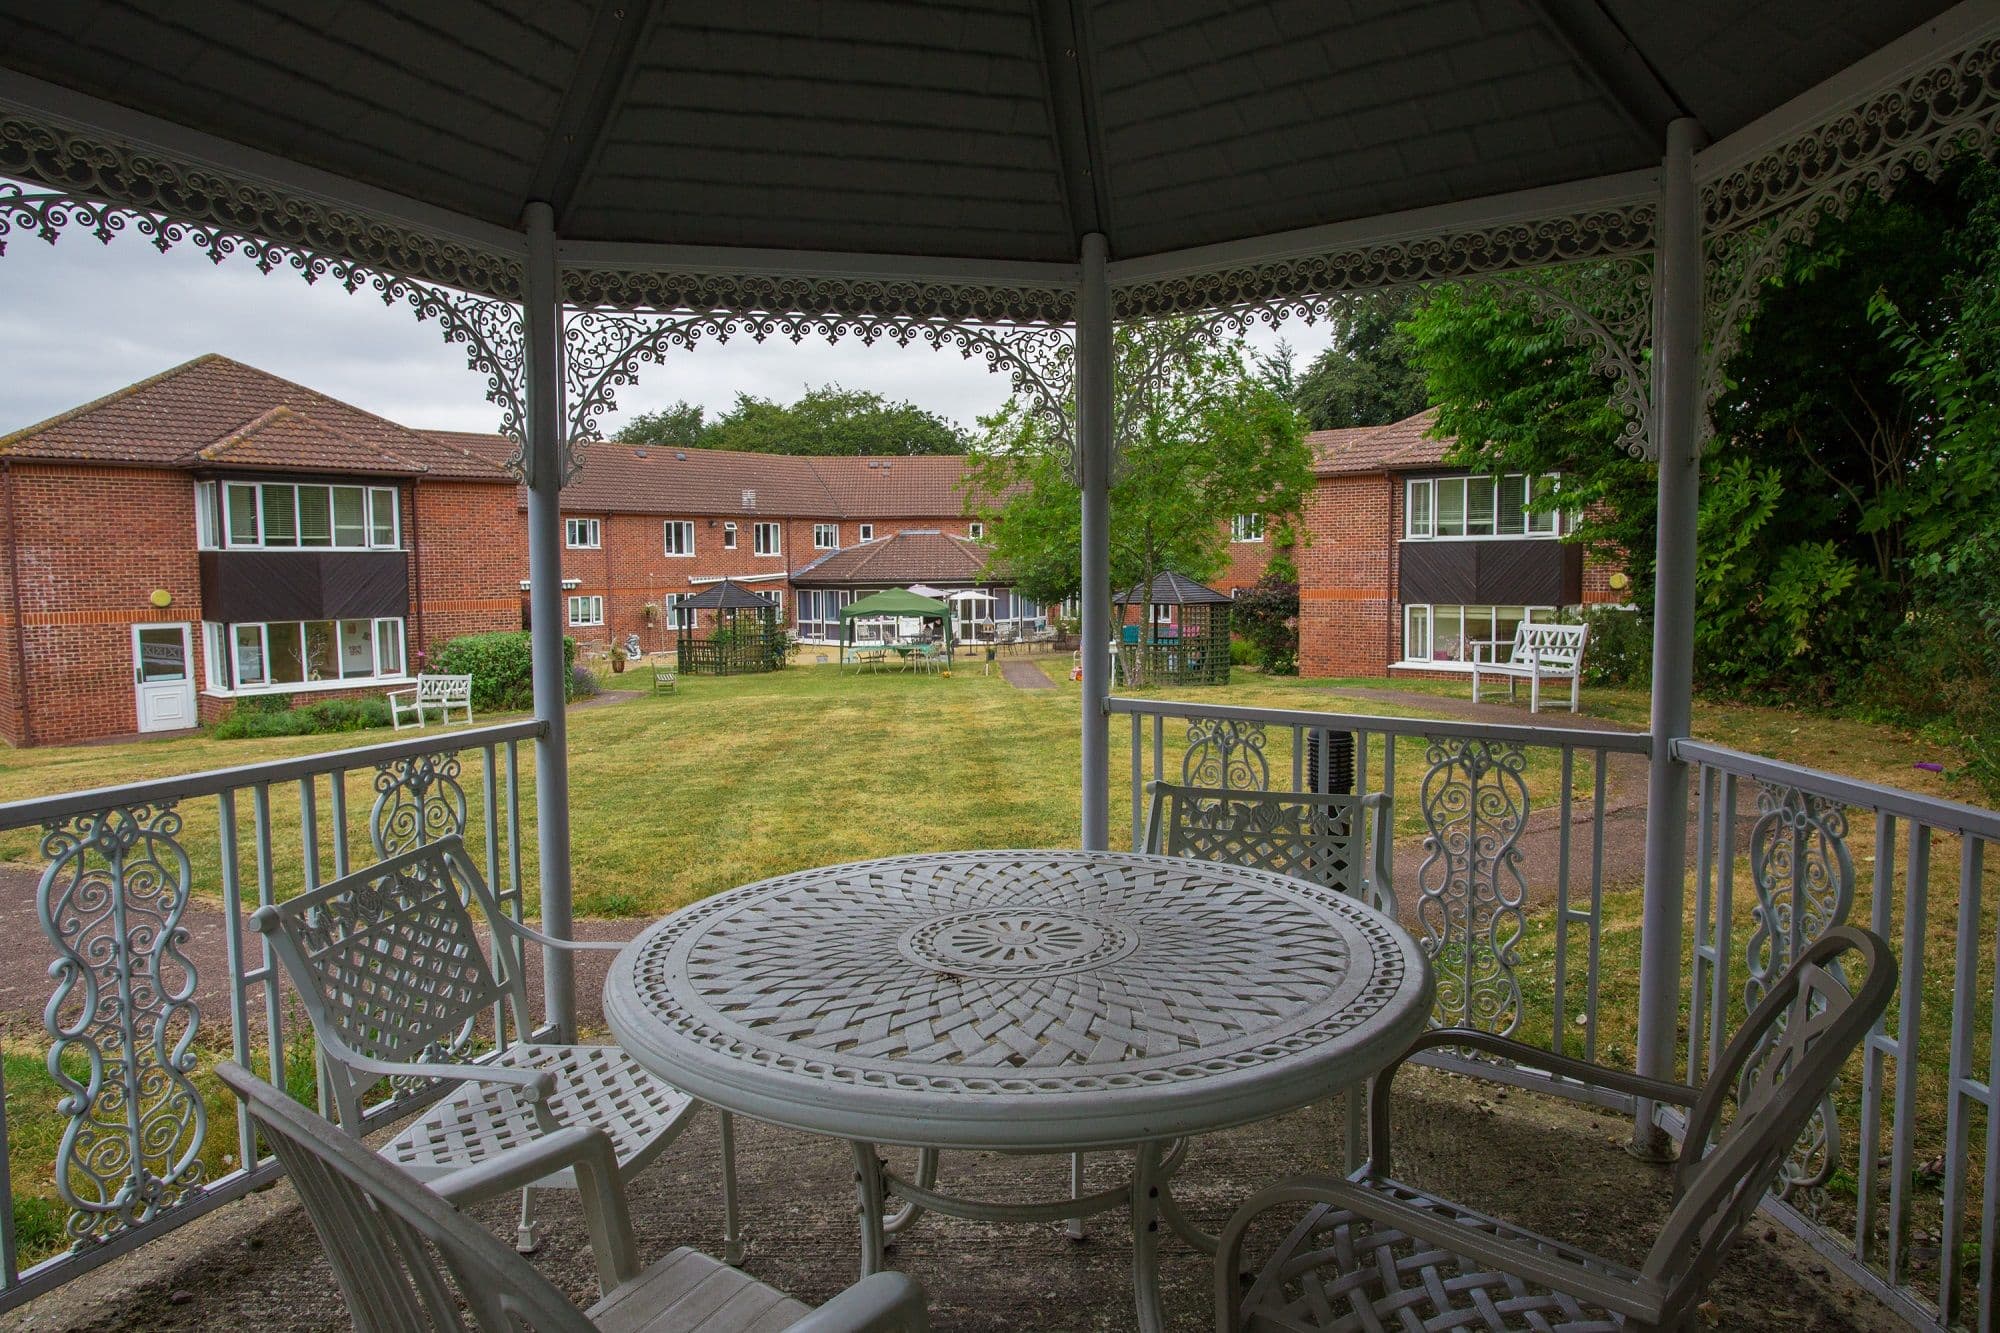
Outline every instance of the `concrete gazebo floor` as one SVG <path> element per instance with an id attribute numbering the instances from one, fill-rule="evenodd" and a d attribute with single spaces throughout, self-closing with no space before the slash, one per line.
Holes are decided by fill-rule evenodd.
<path id="1" fill-rule="evenodd" d="M 1625 1126 L 1618 1118 L 1444 1074 L 1414 1069 L 1398 1080 L 1398 1175 L 1619 1259 L 1636 1262 L 1667 1206 L 1667 1171 L 1633 1161 L 1621 1148 Z M 38 1330 L 332 1330 L 350 1327 L 315 1236 L 285 1184 L 200 1220 L 18 1312 L 0 1327 Z M 925 1217 L 897 1242 L 890 1262 L 925 1283 L 939 1330 L 1094 1330 L 1132 1327 L 1128 1237 L 1120 1214 L 1093 1218 L 1089 1240 L 1072 1244 L 1057 1225 L 990 1225 Z M 812 1303 L 824 1300 L 854 1279 L 856 1242 L 851 1165 L 843 1145 L 750 1123 L 738 1130 L 749 1272 Z M 1846 1331 L 1904 1327 L 1786 1231 L 1756 1218 L 1710 1292 L 1697 1325 L 1731 1330 Z M 1175 1190 L 1199 1224 L 1216 1229 L 1239 1199 L 1281 1175 L 1334 1162 L 1340 1122 L 1339 1101 L 1199 1141 Z M 718 1251 L 721 1231 L 717 1133 L 706 1116 L 630 1190 L 642 1254 L 649 1260 L 682 1243 Z M 1066 1187 L 1066 1161 L 961 1154 L 945 1158 L 946 1186 L 1016 1197 L 1051 1197 Z M 536 1265 L 582 1304 L 594 1298 L 594 1271 L 572 1194 L 544 1194 L 547 1239 Z M 1164 1294 L 1171 1328 L 1195 1330 L 1212 1326 L 1209 1261 L 1172 1238 L 1163 1247 Z M 512 1208 L 498 1203 L 480 1211 L 498 1234 L 511 1236 Z M 1114 1158 L 1096 1157 L 1094 1175 L 1111 1182 Z"/>

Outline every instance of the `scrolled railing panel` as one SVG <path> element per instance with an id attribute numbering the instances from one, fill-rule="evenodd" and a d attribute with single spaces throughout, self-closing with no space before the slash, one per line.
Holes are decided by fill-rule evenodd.
<path id="1" fill-rule="evenodd" d="M 1263 708 L 1120 697 L 1109 701 L 1109 712 L 1129 717 L 1133 846 L 1144 840 L 1144 782 L 1167 773 L 1190 785 L 1246 790 L 1379 791 L 1389 795 L 1408 870 L 1398 876 L 1396 836 L 1381 856 L 1404 919 L 1428 952 L 1438 978 L 1437 1023 L 1465 1024 L 1532 1040 L 1554 1051 L 1597 1057 L 1604 1026 L 1599 1004 L 1603 951 L 1608 779 L 1614 761 L 1646 755 L 1648 737 L 1626 732 Z M 1531 1071 L 1504 1071 L 1527 1082 L 1542 1079 Z M 1636 800 L 1626 813 L 1633 822 L 1644 818 Z M 1629 1032 L 1613 1040 L 1630 1051 Z M 1532 932 L 1533 958 L 1523 953 Z"/>
<path id="2" fill-rule="evenodd" d="M 1805 945 L 1831 926 L 1858 914 L 1896 950 L 1899 994 L 1789 1157 L 1767 1209 L 1914 1325 L 1938 1330 L 1993 1327 L 1996 1229 L 2000 1208 L 1999 1004 L 1993 989 L 2000 958 L 1990 846 L 2000 831 L 2000 812 L 1695 742 L 1680 742 L 1674 753 L 1697 767 L 1699 796 L 1689 1062 L 1695 1078 L 1713 1068 L 1728 1031 Z"/>
<path id="3" fill-rule="evenodd" d="M 523 903 L 520 744 L 543 733 L 537 722 L 445 732 L 338 752 L 0 804 L 0 833 L 33 834 L 32 854 L 42 861 L 36 904 L 52 960 L 46 1013 L 48 1093 L 15 1077 L 0 1108 L 0 1153 L 43 1139 L 10 1134 L 9 1117 L 31 1112 L 61 1122 L 59 1144 L 39 1161 L 8 1155 L 0 1182 L 0 1311 L 11 1308 L 272 1178 L 277 1165 L 260 1157 L 253 1125 L 236 1107 L 232 1135 L 205 1070 L 226 1053 L 309 1102 L 325 1091 L 310 1033 L 271 958 L 246 926 L 248 913 L 415 842 L 459 832 L 482 851 L 503 909 L 519 915 Z M 38 1220 L 54 1208 L 56 1237 L 21 1240 L 26 1195 Z M 397 1114 L 431 1089 L 393 1089 L 370 1118 Z M 357 802 L 369 815 L 358 842 L 349 814 Z M 220 953 L 222 975 L 204 978 L 201 962 Z M 479 1035 L 500 1045 L 513 1037 L 503 1024 Z"/>

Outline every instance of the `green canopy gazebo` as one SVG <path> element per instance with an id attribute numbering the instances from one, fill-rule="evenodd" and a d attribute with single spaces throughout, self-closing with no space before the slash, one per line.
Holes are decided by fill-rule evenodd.
<path id="1" fill-rule="evenodd" d="M 680 674 L 732 675 L 775 671 L 784 665 L 786 648 L 775 599 L 726 579 L 678 603 L 680 610 L 694 613 L 682 618 L 677 635 L 677 661 Z M 706 638 L 697 637 L 701 611 L 712 612 L 711 630 Z"/>
<path id="2" fill-rule="evenodd" d="M 853 644 L 854 625 L 857 620 L 881 617 L 936 619 L 942 622 L 944 645 L 947 659 L 952 652 L 953 612 L 949 603 L 902 588 L 891 588 L 856 600 L 840 610 L 841 628 L 841 665 L 845 664 L 848 650 Z"/>
<path id="3" fill-rule="evenodd" d="M 1127 665 L 1128 683 L 1135 674 L 1143 683 L 1187 685 L 1225 684 L 1229 683 L 1233 598 L 1174 571 L 1157 574 L 1149 589 L 1139 584 L 1113 598 L 1118 607 L 1140 607 L 1143 622 L 1146 606 L 1172 608 L 1172 621 L 1163 625 L 1124 625 L 1120 650 Z"/>

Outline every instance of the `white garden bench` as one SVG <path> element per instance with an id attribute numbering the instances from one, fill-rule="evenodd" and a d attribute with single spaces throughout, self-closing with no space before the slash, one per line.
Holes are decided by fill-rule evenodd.
<path id="1" fill-rule="evenodd" d="M 1516 682 L 1523 677 L 1531 683 L 1531 713 L 1539 711 L 1539 690 L 1543 679 L 1570 681 L 1570 709 L 1577 713 L 1581 668 L 1588 632 L 1584 624 L 1522 623 L 1518 626 L 1508 659 L 1504 661 L 1481 662 L 1476 650 L 1472 662 L 1473 703 L 1479 702 L 1481 675 L 1506 677 L 1509 681 L 1510 699 L 1515 698 Z"/>
<path id="2" fill-rule="evenodd" d="M 427 710 L 435 708 L 443 725 L 451 723 L 453 709 L 462 709 L 464 722 L 469 724 L 473 721 L 471 696 L 473 677 L 469 675 L 420 674 L 414 687 L 388 692 L 394 728 L 399 731 L 404 728 L 406 718 L 414 718 L 414 725 L 420 729 L 425 725 Z"/>

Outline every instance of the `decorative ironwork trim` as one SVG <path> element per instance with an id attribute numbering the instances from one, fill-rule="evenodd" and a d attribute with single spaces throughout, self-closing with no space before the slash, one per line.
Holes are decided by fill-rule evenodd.
<path id="1" fill-rule="evenodd" d="M 1270 322 L 1323 309 L 1328 298 L 1343 293 L 1536 268 L 1582 260 L 1642 254 L 1653 249 L 1656 205 L 1651 199 L 1534 219 L 1443 230 L 1210 272 L 1187 274 L 1113 287 L 1114 317 L 1122 319 L 1147 319 L 1204 312 L 1242 312 Z M 1240 331 L 1250 320 L 1240 318 L 1235 327 Z"/>
<path id="2" fill-rule="evenodd" d="M 60 190 L 30 191 L 13 182 L 0 181 L 0 255 L 5 255 L 7 238 L 17 229 L 54 245 L 65 231 L 81 228 L 104 244 L 127 232 L 144 237 L 162 253 L 180 244 L 190 244 L 218 263 L 232 256 L 246 257 L 265 273 L 288 267 L 311 284 L 328 278 L 349 292 L 370 289 L 388 305 L 404 305 L 421 321 L 436 320 L 446 342 L 464 347 L 469 368 L 486 378 L 486 397 L 502 409 L 501 433 L 522 440 L 526 421 L 522 370 L 525 347 L 521 307 L 513 301 L 445 287 L 323 252 L 315 238 L 294 246 L 248 232 L 188 221 L 177 215 Z"/>

